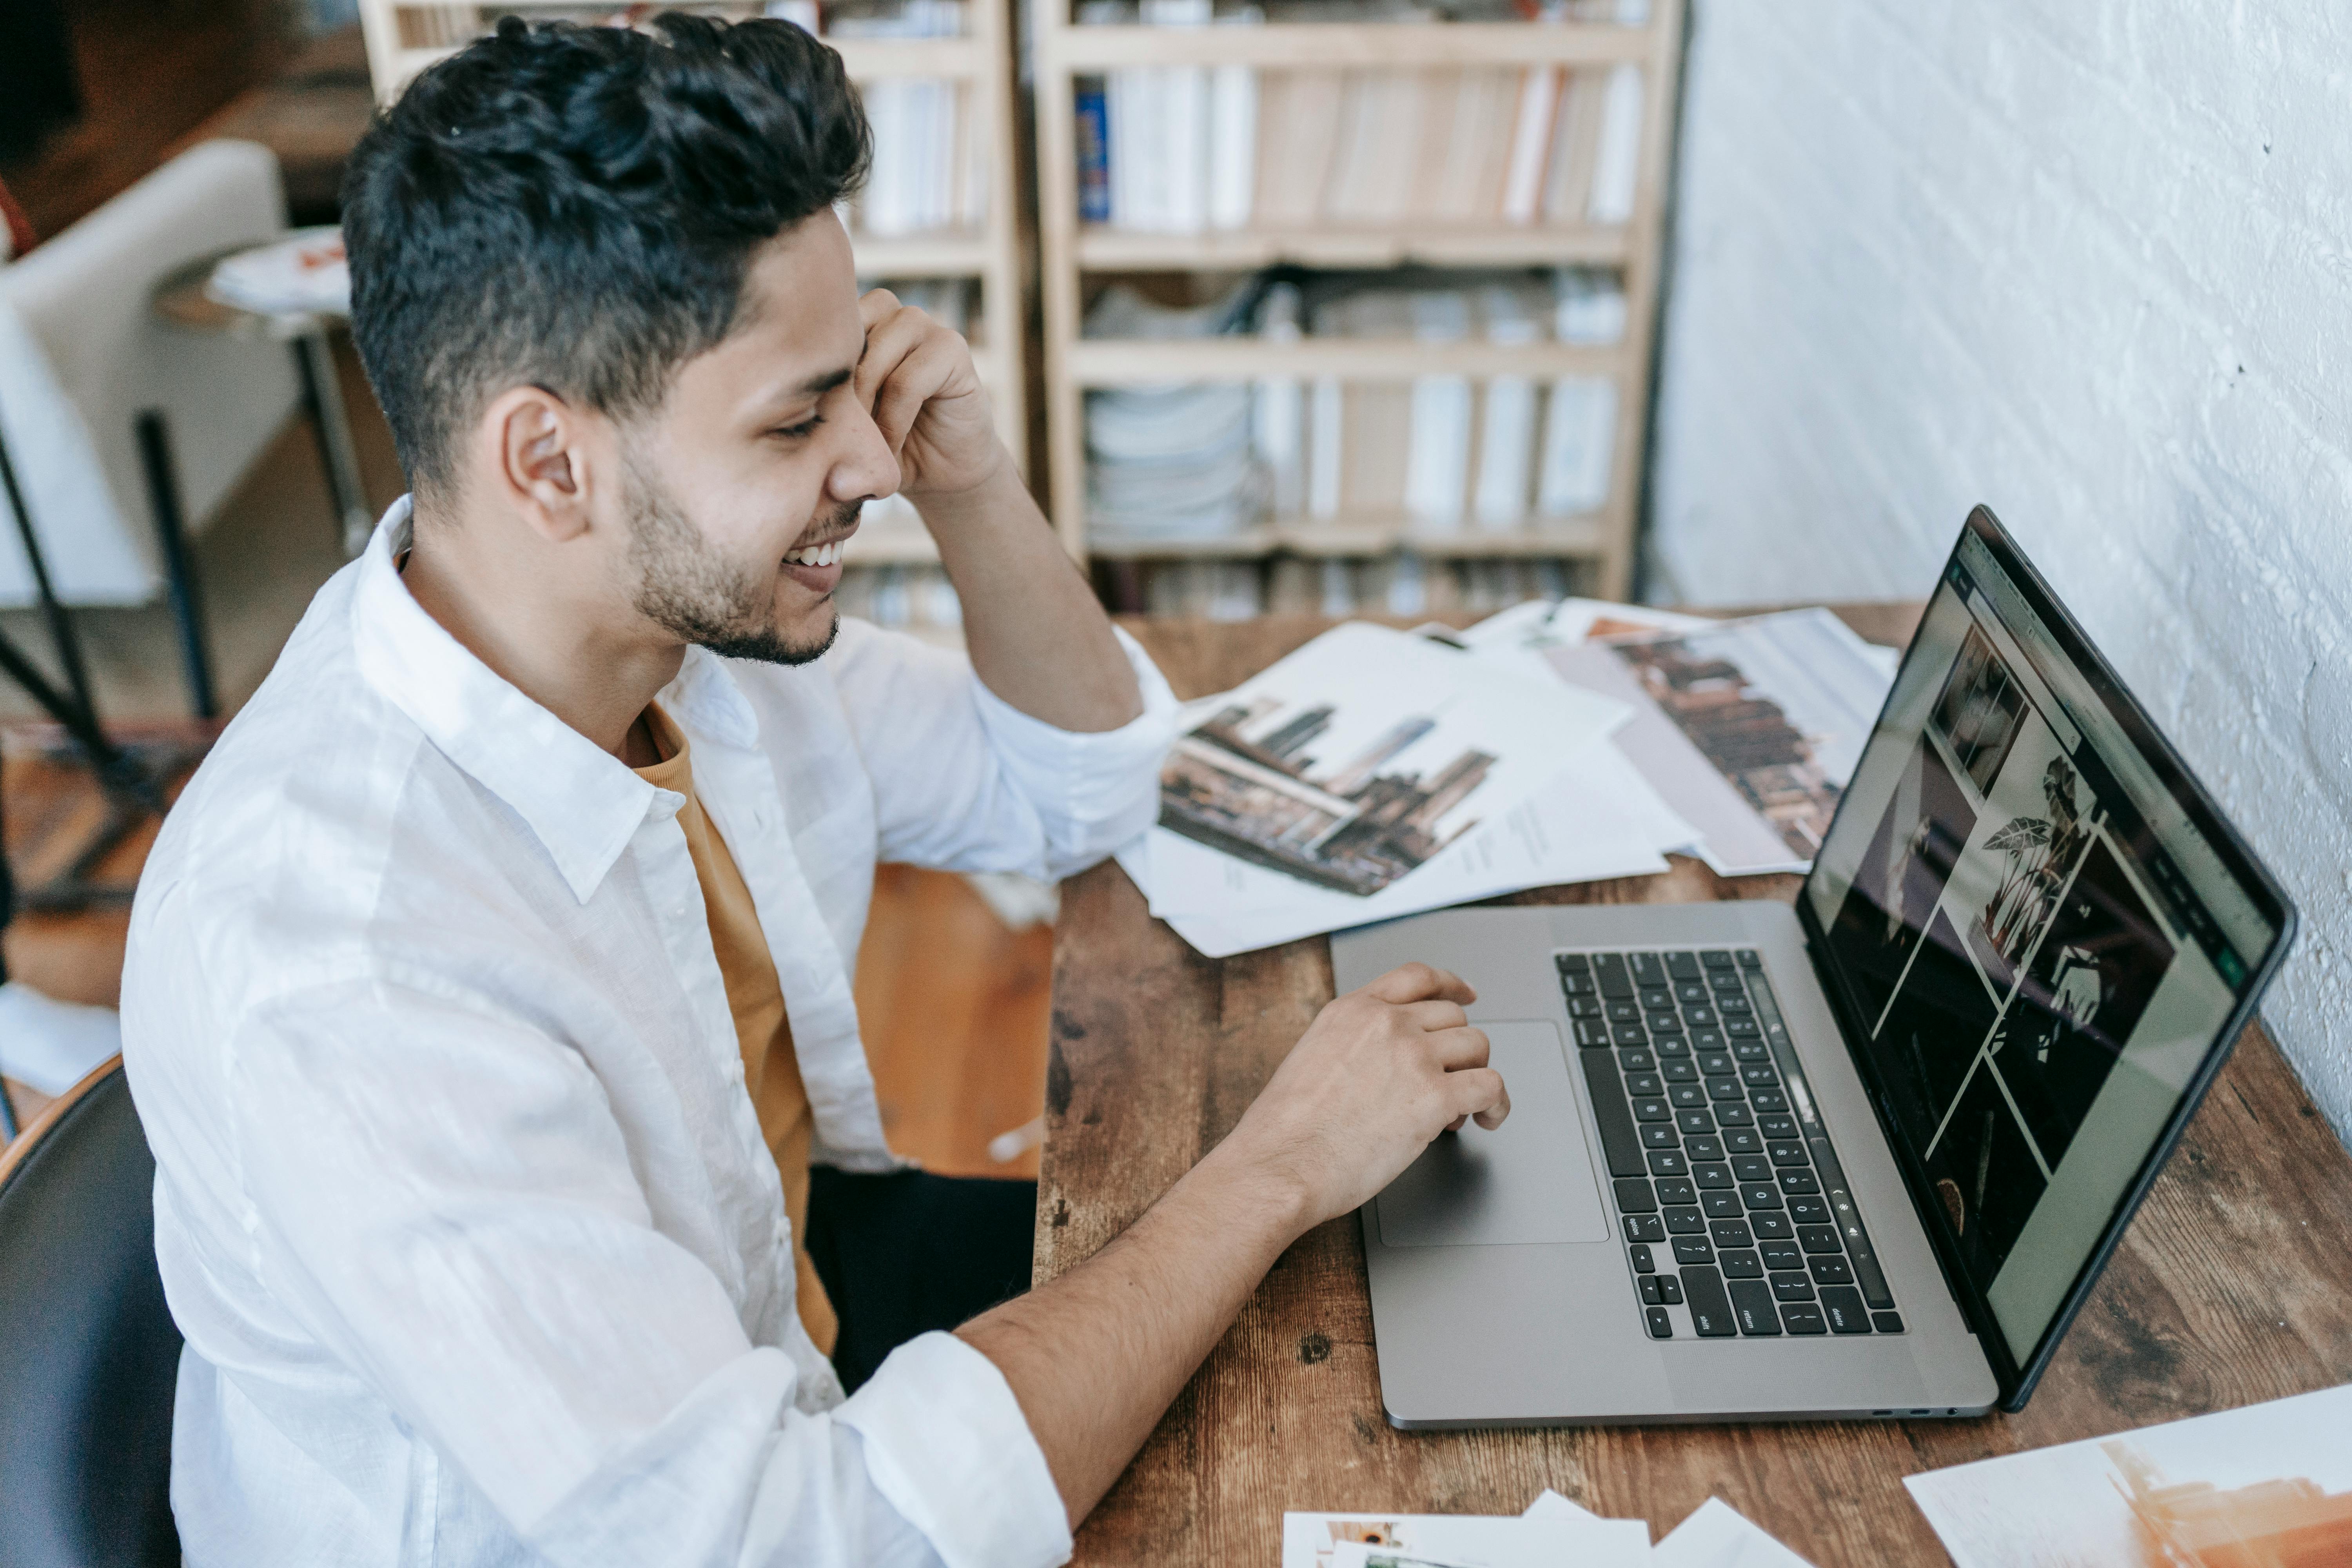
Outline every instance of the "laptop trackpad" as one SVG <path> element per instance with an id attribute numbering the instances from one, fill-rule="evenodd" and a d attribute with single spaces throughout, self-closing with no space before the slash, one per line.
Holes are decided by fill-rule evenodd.
<path id="1" fill-rule="evenodd" d="M 1611 1235 L 1587 1150 L 1584 1128 L 1559 1030 L 1549 1021 L 1480 1023 L 1491 1040 L 1490 1064 L 1504 1075 L 1513 1110 L 1502 1127 L 1490 1132 L 1469 1121 L 1458 1133 L 1442 1135 L 1375 1200 L 1381 1240 L 1389 1247 L 1601 1242 Z"/>

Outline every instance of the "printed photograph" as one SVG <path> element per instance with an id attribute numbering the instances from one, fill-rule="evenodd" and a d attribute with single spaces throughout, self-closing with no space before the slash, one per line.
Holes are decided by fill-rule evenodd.
<path id="1" fill-rule="evenodd" d="M 1881 1017 L 1931 918 L 1963 847 L 1974 831 L 1978 814 L 1931 742 L 1923 737 L 1914 749 L 1859 866 L 1829 936 L 1844 967 L 1862 992 L 1865 1020 L 1874 1026 Z"/>
<path id="2" fill-rule="evenodd" d="M 1971 627 L 1938 699 L 1932 721 L 1981 794 L 1989 794 L 2017 737 L 2026 705 L 2023 694 L 2011 678 L 2006 665 L 1981 628 Z"/>
<path id="3" fill-rule="evenodd" d="M 2352 1561 L 2352 1389 L 2341 1387 L 2113 1436 L 2021 1453 L 1906 1478 L 1906 1487 L 1958 1568 L 2308 1568 Z"/>
<path id="4" fill-rule="evenodd" d="M 1332 703 L 1301 704 L 1263 694 L 1223 708 L 1176 742 L 1162 769 L 1160 826 L 1225 852 L 1324 888 L 1366 897 L 1416 868 L 1476 824 L 1472 800 L 1499 759 L 1494 752 L 1449 744 L 1437 717 L 1412 713 L 1395 719 L 1364 745 L 1326 749 L 1340 715 Z"/>
<path id="5" fill-rule="evenodd" d="M 1965 937 L 1968 951 L 1997 996 L 2005 998 L 2053 911 L 2067 877 L 2088 843 L 2094 801 L 2049 726 L 2029 707 L 2006 748 L 2006 761 L 1979 810 L 1977 825 L 1951 875 L 1944 903 Z"/>
<path id="6" fill-rule="evenodd" d="M 2048 1184 L 2047 1173 L 2036 1160 L 2016 1110 L 1990 1064 L 1979 1060 L 1927 1154 L 1928 1175 L 1959 1240 L 1965 1264 L 1975 1278 L 1988 1280 L 2000 1269 Z"/>
<path id="7" fill-rule="evenodd" d="M 1993 1029 L 1999 1009 L 1946 912 L 1938 908 L 1873 1037 L 1871 1047 L 1897 1115 L 1916 1147 L 1926 1149 L 1944 1122 Z"/>
<path id="8" fill-rule="evenodd" d="M 2054 1170 L 2150 1003 L 2176 952 L 2103 835 L 2092 845 L 2063 895 L 2001 1026 L 1994 1058 L 2044 1162 Z"/>

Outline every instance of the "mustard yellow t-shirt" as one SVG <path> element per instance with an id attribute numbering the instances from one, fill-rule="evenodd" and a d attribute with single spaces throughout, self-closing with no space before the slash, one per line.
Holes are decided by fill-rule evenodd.
<path id="1" fill-rule="evenodd" d="M 805 1249 L 813 1114 L 800 1072 L 776 970 L 750 890 L 730 852 L 700 806 L 693 787 L 688 740 L 670 719 L 656 705 L 646 710 L 648 729 L 661 762 L 635 771 L 649 783 L 686 797 L 679 817 L 707 909 L 710 934 L 734 1023 L 751 1098 L 763 1135 L 779 1168 L 794 1242 L 798 1310 L 803 1327 L 820 1350 L 829 1355 L 836 1340 L 837 1319 Z"/>

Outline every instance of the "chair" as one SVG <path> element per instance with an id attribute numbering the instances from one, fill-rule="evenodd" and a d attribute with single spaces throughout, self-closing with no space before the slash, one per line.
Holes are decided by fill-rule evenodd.
<path id="1" fill-rule="evenodd" d="M 152 1193 L 155 1168 L 117 1057 L 57 1100 L 0 1157 L 0 1568 L 98 1568 L 101 1565 L 177 1565 L 181 1558 L 168 1500 L 172 1414 L 181 1339 L 166 1306 L 153 1250 Z"/>

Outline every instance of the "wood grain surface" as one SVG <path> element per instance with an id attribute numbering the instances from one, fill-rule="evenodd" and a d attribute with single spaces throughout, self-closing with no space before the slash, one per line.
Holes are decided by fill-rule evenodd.
<path id="1" fill-rule="evenodd" d="M 2025 1413 L 1971 1421 L 1866 1422 L 1407 1433 L 1388 1426 L 1380 1403 L 1363 1253 L 1353 1215 L 1319 1226 L 1289 1249 L 1077 1538 L 1078 1563 L 1276 1563 L 1285 1510 L 1517 1513 L 1547 1485 L 1606 1516 L 1645 1518 L 1659 1535 L 1716 1493 L 1820 1567 L 1945 1560 L 1900 1481 L 1908 1473 L 2339 1384 L 2352 1371 L 2352 1162 L 2259 1026 L 2248 1031 L 2137 1219 Z M 1063 885 L 1034 1273 L 1041 1282 L 1077 1265 L 1127 1226 L 1229 1130 L 1332 990 L 1328 941 L 1318 937 L 1222 961 L 1202 958 L 1155 920 L 1125 874 L 1108 863 Z M 1238 624 L 1128 621 L 1182 696 L 1227 689 L 1330 624 L 1298 616 Z M 1726 898 L 1794 898 L 1795 877 L 1726 880 L 1680 857 L 1666 875 L 1518 894 L 1506 902 L 1665 902 Z M 1839 612 L 1872 640 L 1899 642 L 1916 623 L 1917 606 L 1859 606 Z"/>

